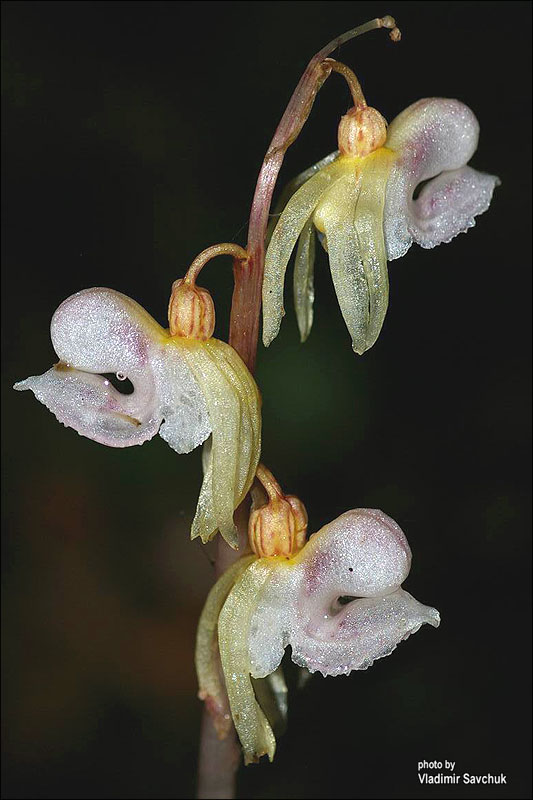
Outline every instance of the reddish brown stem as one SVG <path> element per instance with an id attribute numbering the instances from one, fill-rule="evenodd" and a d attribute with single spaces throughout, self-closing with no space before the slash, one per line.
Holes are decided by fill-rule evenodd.
<path id="1" fill-rule="evenodd" d="M 264 260 L 264 244 L 272 198 L 277 179 L 286 151 L 298 136 L 309 115 L 317 93 L 334 68 L 345 76 L 357 100 L 357 90 L 351 76 L 351 70 L 339 68 L 338 62 L 324 63 L 330 53 L 347 41 L 368 31 L 384 27 L 390 29 L 392 41 L 397 41 L 399 32 L 392 17 L 377 18 L 343 34 L 331 41 L 312 58 L 291 97 L 268 149 L 259 174 L 250 213 L 246 260 L 238 256 L 234 260 L 234 275 L 235 283 L 231 308 L 229 341 L 253 374 L 255 367 L 259 328 Z M 236 772 L 239 762 L 239 751 L 234 728 L 224 741 L 217 738 L 209 712 L 204 707 L 201 733 L 198 798 L 234 798 Z M 248 505 L 245 501 L 234 514 L 241 545 L 238 551 L 233 550 L 219 536 L 215 569 L 218 576 L 245 552 L 247 545 Z"/>
<path id="2" fill-rule="evenodd" d="M 225 739 L 220 740 L 212 723 L 212 718 L 205 708 L 202 719 L 200 739 L 200 761 L 197 797 L 201 800 L 230 799 L 235 797 L 235 780 L 240 758 L 240 751 L 234 728 Z"/>

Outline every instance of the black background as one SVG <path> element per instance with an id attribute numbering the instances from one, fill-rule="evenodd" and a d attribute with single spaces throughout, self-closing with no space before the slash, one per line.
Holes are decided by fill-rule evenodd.
<path id="1" fill-rule="evenodd" d="M 481 122 L 481 138 L 471 165 L 503 179 L 490 209 L 467 235 L 429 252 L 416 247 L 390 265 L 391 305 L 379 342 L 361 359 L 352 353 L 323 255 L 317 264 L 315 325 L 308 343 L 300 346 L 290 299 L 281 335 L 267 352 L 260 347 L 257 377 L 264 397 L 264 459 L 285 487 L 306 501 L 312 531 L 350 507 L 383 507 L 405 530 L 415 557 L 406 588 L 443 615 L 440 630 L 426 628 L 368 671 L 337 679 L 314 677 L 303 690 L 291 692 L 289 730 L 279 741 L 275 762 L 240 770 L 238 796 L 258 798 L 529 797 L 529 553 L 530 3 L 204 2 L 4 2 L 4 20 L 4 661 L 4 797 L 17 798 L 190 798 L 194 789 L 200 710 L 192 664 L 195 624 L 213 574 L 205 550 L 186 540 L 200 478 L 200 453 L 178 458 L 161 439 L 125 451 L 106 449 L 62 427 L 31 395 L 11 392 L 13 381 L 47 370 L 54 360 L 48 332 L 51 315 L 63 298 L 87 286 L 109 286 L 132 296 L 164 324 L 170 286 L 202 248 L 219 241 L 244 242 L 248 212 L 259 165 L 290 94 L 311 55 L 335 35 L 379 14 L 393 13 L 404 34 L 399 45 L 378 31 L 343 47 L 337 56 L 357 71 L 368 101 L 390 120 L 411 102 L 426 96 L 455 96 L 471 106 Z M 346 87 L 335 75 L 321 92 L 305 130 L 286 158 L 281 183 L 334 149 L 337 120 L 348 106 Z M 457 772 L 507 774 L 507 787 L 420 787 L 417 761 L 453 759 Z M 217 301 L 219 338 L 226 337 L 231 288 L 229 263 L 218 260 L 202 276 Z"/>

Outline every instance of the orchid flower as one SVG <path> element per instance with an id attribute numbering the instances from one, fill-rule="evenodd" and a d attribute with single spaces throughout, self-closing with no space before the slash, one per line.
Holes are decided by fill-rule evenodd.
<path id="1" fill-rule="evenodd" d="M 93 288 L 81 291 L 65 300 L 56 311 L 51 321 L 51 340 L 59 362 L 46 372 L 15 384 L 17 390 L 29 389 L 64 425 L 97 442 L 112 447 L 139 445 L 159 434 L 177 453 L 188 453 L 211 437 L 205 460 L 205 473 L 190 538 L 200 537 L 206 543 L 219 530 L 229 544 L 237 548 L 238 538 L 233 521 L 233 512 L 246 495 L 253 480 L 260 453 L 260 396 L 252 376 L 234 349 L 227 344 L 212 337 L 215 318 L 210 294 L 187 279 L 175 281 L 169 306 L 169 329 L 164 329 L 136 302 L 113 289 Z M 135 388 L 132 394 L 120 393 L 106 376 L 114 372 L 119 380 L 129 378 Z"/>
<path id="2" fill-rule="evenodd" d="M 348 511 L 316 533 L 305 543 L 305 510 L 299 500 L 284 496 L 270 473 L 260 464 L 256 475 L 269 491 L 269 502 L 252 515 L 249 529 L 251 546 L 255 554 L 240 559 L 222 576 L 210 592 L 199 623 L 196 658 L 201 698 L 206 701 L 220 736 L 224 737 L 230 724 L 221 675 L 216 666 L 217 638 L 231 714 L 243 748 L 245 763 L 256 761 L 264 754 L 273 759 L 276 743 L 271 725 L 255 696 L 252 680 L 274 675 L 279 668 L 286 646 L 291 645 L 293 662 L 310 671 L 333 676 L 366 669 L 377 659 L 385 657 L 426 622 L 436 628 L 441 620 L 437 611 L 420 603 L 400 587 L 410 571 L 411 553 L 405 535 L 396 523 L 382 511 L 366 509 Z"/>
<path id="3" fill-rule="evenodd" d="M 278 334 L 284 312 L 283 295 L 285 272 L 292 252 L 298 242 L 294 274 L 295 309 L 302 342 L 309 334 L 312 326 L 314 293 L 313 282 L 315 228 L 329 259 L 331 272 L 339 304 L 356 353 L 362 354 L 376 342 L 383 324 L 388 304 L 388 278 L 387 261 L 403 257 L 414 241 L 426 249 L 449 241 L 475 224 L 475 217 L 488 209 L 498 178 L 472 169 L 467 164 L 477 148 L 479 125 L 471 110 L 458 100 L 435 98 L 420 100 L 403 111 L 387 129 L 385 120 L 376 109 L 368 107 L 357 82 L 354 107 L 341 119 L 338 132 L 339 149 L 299 176 L 290 187 L 288 201 L 273 232 L 266 255 L 263 288 L 263 341 L 267 347 Z M 417 188 L 427 180 L 418 197 L 413 199 Z"/>

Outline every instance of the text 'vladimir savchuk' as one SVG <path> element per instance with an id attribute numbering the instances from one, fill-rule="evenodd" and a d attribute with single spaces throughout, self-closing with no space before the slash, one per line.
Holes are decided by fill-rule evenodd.
<path id="1" fill-rule="evenodd" d="M 481 775 L 474 775 L 466 772 L 461 774 L 454 773 L 455 762 L 446 760 L 444 763 L 439 761 L 422 761 L 418 762 L 418 777 L 420 784 L 450 784 L 455 785 L 460 784 L 464 785 L 475 784 L 487 785 L 492 784 L 507 784 L 507 776 L 503 773 L 496 775 L 489 773 Z M 443 768 L 449 771 L 449 773 L 439 772 L 435 774 L 429 774 L 423 770 L 439 770 Z"/>

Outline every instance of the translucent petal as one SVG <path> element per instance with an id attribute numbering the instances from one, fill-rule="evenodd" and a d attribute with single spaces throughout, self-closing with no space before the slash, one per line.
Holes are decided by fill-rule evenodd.
<path id="1" fill-rule="evenodd" d="M 285 731 L 287 726 L 288 706 L 288 689 L 283 671 L 281 666 L 264 678 L 252 678 L 252 684 L 257 701 L 268 720 L 275 736 L 281 735 Z"/>
<path id="2" fill-rule="evenodd" d="M 387 181 L 394 158 L 389 150 L 382 148 L 363 159 L 351 159 L 352 169 L 331 188 L 317 207 L 314 219 L 319 229 L 325 233 L 331 271 L 340 308 L 352 339 L 352 345 L 355 352 L 362 354 L 374 344 L 378 337 L 385 317 L 388 304 L 388 275 L 383 233 L 383 211 Z"/>
<path id="3" fill-rule="evenodd" d="M 295 192 L 309 179 L 324 167 L 328 165 L 339 156 L 339 151 L 334 151 L 315 164 L 305 170 L 293 179 L 284 187 L 273 211 L 270 216 L 266 239 L 267 246 L 270 241 L 273 231 L 282 212 Z"/>
<path id="4" fill-rule="evenodd" d="M 343 158 L 334 161 L 316 173 L 295 192 L 282 213 L 272 235 L 265 258 L 265 270 L 263 284 L 263 342 L 267 347 L 278 334 L 284 312 L 283 303 L 283 293 L 285 274 L 288 262 L 302 229 L 314 210 L 322 195 L 347 170 Z"/>
<path id="5" fill-rule="evenodd" d="M 361 249 L 354 220 L 361 182 L 360 176 L 354 171 L 343 176 L 327 194 L 324 200 L 317 208 L 322 224 L 320 225 L 325 235 L 331 273 L 340 308 L 352 340 L 353 349 L 360 354 L 366 350 L 366 335 L 368 327 L 369 311 L 368 285 L 361 257 Z"/>
<path id="6" fill-rule="evenodd" d="M 369 289 L 369 318 L 366 336 L 366 350 L 376 342 L 382 327 L 388 307 L 388 279 L 387 258 L 383 230 L 383 215 L 387 182 L 395 157 L 388 149 L 383 148 L 365 159 L 365 167 L 362 174 L 362 179 L 355 219 L 355 224 L 361 246 L 362 258 Z"/>
<path id="7" fill-rule="evenodd" d="M 260 396 L 255 382 L 239 356 L 229 345 L 213 338 L 204 343 L 186 339 L 179 339 L 179 346 L 205 397 L 212 427 L 212 445 L 209 463 L 206 470 L 191 534 L 192 539 L 199 535 L 204 543 L 212 538 L 218 529 L 231 547 L 238 548 L 238 536 L 233 521 L 233 512 L 244 498 L 252 483 L 259 458 L 261 429 Z"/>
<path id="8" fill-rule="evenodd" d="M 109 289 L 95 288 L 77 293 L 63 302 L 54 314 L 51 325 L 52 342 L 61 362 L 42 376 L 33 377 L 16 385 L 16 389 L 29 389 L 66 425 L 72 427 L 82 435 L 109 446 L 123 447 L 142 443 L 156 434 L 163 419 L 162 435 L 177 452 L 188 452 L 205 440 L 211 429 L 205 401 L 197 383 L 178 351 L 166 348 L 170 337 L 142 307 L 126 296 Z M 120 394 L 103 376 L 96 373 L 122 373 L 132 381 L 134 392 L 129 395 Z"/>
<path id="9" fill-rule="evenodd" d="M 315 239 L 312 222 L 308 221 L 305 225 L 298 241 L 298 247 L 295 260 L 294 281 L 294 298 L 296 315 L 302 343 L 307 339 L 311 329 L 313 320 Z M 269 242 L 276 224 L 283 210 L 296 191 L 311 177 L 338 157 L 339 151 L 334 151 L 324 158 L 301 173 L 284 187 L 270 220 L 266 240 L 267 246 Z"/>
<path id="10" fill-rule="evenodd" d="M 386 146 L 395 151 L 398 157 L 392 170 L 387 188 L 384 221 L 385 238 L 389 261 L 403 256 L 414 241 L 425 247 L 432 247 L 449 240 L 474 225 L 474 217 L 488 209 L 494 188 L 499 182 L 496 177 L 470 171 L 464 174 L 459 182 L 452 176 L 448 179 L 444 173 L 457 171 L 466 165 L 476 150 L 479 134 L 479 125 L 472 111 L 458 100 L 431 98 L 418 101 L 402 112 L 389 126 Z M 423 190 L 427 202 L 413 201 L 413 193 L 419 183 L 439 175 L 443 173 L 437 182 L 432 181 Z M 444 189 L 449 183 L 452 187 L 449 193 Z M 436 212 L 432 225 L 432 207 Z"/>
<path id="11" fill-rule="evenodd" d="M 255 561 L 241 574 L 227 598 L 219 617 L 218 628 L 219 648 L 233 720 L 243 748 L 245 764 L 255 762 L 263 755 L 267 755 L 272 762 L 276 745 L 274 734 L 266 717 L 256 700 L 250 676 L 249 637 L 250 622 L 261 596 L 262 591 L 270 578 L 277 562 L 271 559 L 261 559 Z"/>
<path id="12" fill-rule="evenodd" d="M 199 621 L 196 642 L 195 660 L 199 686 L 199 698 L 205 700 L 208 708 L 213 717 L 215 728 L 220 738 L 225 738 L 231 726 L 231 719 L 227 705 L 226 693 L 219 670 L 217 628 L 220 611 L 235 581 L 239 576 L 256 557 L 252 556 L 246 556 L 233 564 L 219 579 L 212 588 L 208 596 Z"/>
<path id="13" fill-rule="evenodd" d="M 169 342 L 163 349 L 161 363 L 157 359 L 154 363 L 156 374 L 159 407 L 164 420 L 159 431 L 160 436 L 178 453 L 188 453 L 204 442 L 211 432 L 212 424 L 204 395 L 179 349 L 171 346 Z"/>
<path id="14" fill-rule="evenodd" d="M 296 316 L 302 343 L 307 339 L 311 330 L 313 319 L 314 287 L 315 236 L 315 229 L 311 219 L 305 225 L 299 238 L 294 270 L 294 300 Z"/>
<path id="15" fill-rule="evenodd" d="M 204 544 L 215 535 L 218 528 L 213 499 L 213 473 L 212 450 L 212 436 L 204 446 L 202 461 L 203 467 L 203 479 L 198 500 L 194 519 L 191 528 L 191 540 L 199 536 Z M 233 532 L 229 535 L 233 538 Z"/>

